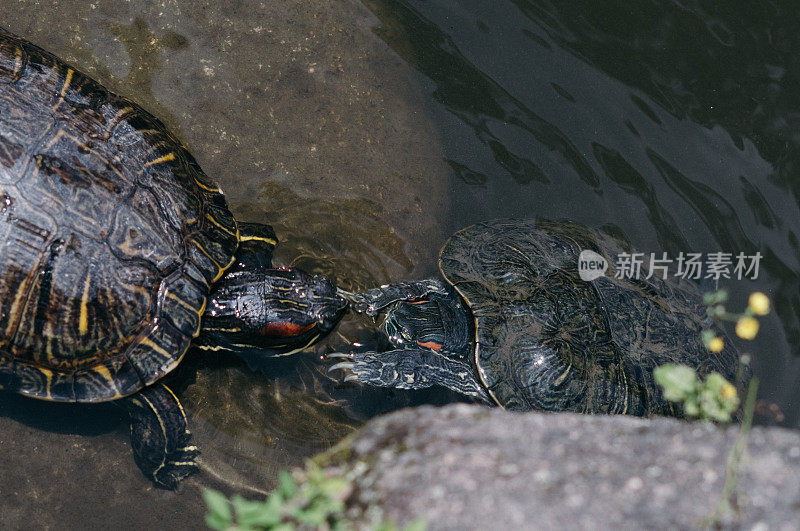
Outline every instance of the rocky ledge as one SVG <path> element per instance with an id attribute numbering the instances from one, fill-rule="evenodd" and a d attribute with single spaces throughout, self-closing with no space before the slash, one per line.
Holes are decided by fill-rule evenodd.
<path id="1" fill-rule="evenodd" d="M 348 518 L 366 528 L 387 517 L 401 524 L 417 519 L 427 520 L 429 529 L 612 528 L 692 528 L 706 526 L 723 492 L 728 454 L 739 433 L 738 425 L 723 429 L 710 424 L 692 423 L 665 418 L 641 419 L 618 416 L 586 416 L 574 414 L 515 413 L 469 405 L 454 405 L 440 408 L 426 407 L 404 410 L 373 420 L 354 436 L 314 460 L 330 475 L 347 476 L 352 487 L 347 497 Z M 724 512 L 716 524 L 752 529 L 797 529 L 800 525 L 800 433 L 784 429 L 755 427 L 749 435 L 732 499 L 735 510 Z"/>

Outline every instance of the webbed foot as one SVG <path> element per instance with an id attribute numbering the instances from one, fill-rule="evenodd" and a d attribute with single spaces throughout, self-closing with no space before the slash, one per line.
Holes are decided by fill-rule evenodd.
<path id="1" fill-rule="evenodd" d="M 343 370 L 345 373 L 344 382 L 355 381 L 365 384 L 380 387 L 389 387 L 401 389 L 424 389 L 435 385 L 439 385 L 480 400 L 486 403 L 494 403 L 488 394 L 476 378 L 469 364 L 447 358 L 430 349 L 418 349 L 410 348 L 379 352 L 357 352 L 352 354 L 332 353 L 325 355 L 329 359 L 342 360 L 331 366 L 327 371 Z"/>
<path id="2" fill-rule="evenodd" d="M 150 478 L 160 487 L 168 489 L 175 489 L 180 481 L 197 470 L 194 459 L 199 453 L 195 446 L 190 445 L 190 433 L 187 428 L 187 420 L 183 409 L 178 399 L 170 389 L 161 383 L 143 390 L 127 399 L 127 404 L 131 422 L 131 443 L 136 463 L 145 475 Z"/>

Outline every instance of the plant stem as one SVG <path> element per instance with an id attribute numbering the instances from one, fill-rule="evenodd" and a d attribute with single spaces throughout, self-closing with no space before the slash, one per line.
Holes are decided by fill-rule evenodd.
<path id="1" fill-rule="evenodd" d="M 720 519 L 725 513 L 734 512 L 738 518 L 738 507 L 736 502 L 732 501 L 739 482 L 739 476 L 743 455 L 746 449 L 747 440 L 752 427 L 758 384 L 758 379 L 754 377 L 749 383 L 742 421 L 738 435 L 728 455 L 726 463 L 726 476 L 721 495 L 713 512 L 703 520 L 702 525 L 706 527 L 713 526 L 717 527 L 721 525 Z"/>

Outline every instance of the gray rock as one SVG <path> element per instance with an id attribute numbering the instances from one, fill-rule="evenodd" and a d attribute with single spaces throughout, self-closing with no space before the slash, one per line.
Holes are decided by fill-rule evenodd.
<path id="1" fill-rule="evenodd" d="M 403 524 L 419 517 L 427 521 L 430 529 L 582 529 L 689 528 L 702 527 L 717 505 L 725 482 L 727 456 L 739 433 L 738 425 L 723 429 L 710 424 L 685 422 L 666 418 L 642 419 L 619 416 L 584 416 L 575 414 L 515 413 L 466 405 L 454 405 L 441 408 L 425 407 L 400 411 L 372 421 L 353 439 L 317 459 L 330 475 L 349 475 L 354 486 L 347 500 L 349 517 L 366 528 L 385 517 Z M 800 529 L 800 433 L 791 430 L 756 427 L 750 433 L 734 499 L 736 510 L 722 514 L 721 525 L 746 529 Z"/>

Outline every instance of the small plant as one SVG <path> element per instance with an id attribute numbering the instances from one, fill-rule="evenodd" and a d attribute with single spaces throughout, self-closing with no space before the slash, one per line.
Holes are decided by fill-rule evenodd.
<path id="1" fill-rule="evenodd" d="M 684 365 L 666 364 L 654 369 L 655 382 L 662 387 L 665 400 L 682 403 L 686 416 L 726 423 L 731 421 L 731 415 L 739 408 L 739 398 L 735 386 L 726 380 L 723 376 L 716 372 L 709 373 L 704 380 L 699 377 L 694 369 Z"/>
<path id="2" fill-rule="evenodd" d="M 666 364 L 654 369 L 654 377 L 657 384 L 662 387 L 666 400 L 683 404 L 685 414 L 689 417 L 726 423 L 731 421 L 731 416 L 739 407 L 740 401 L 736 387 L 717 372 L 712 372 L 702 380 L 693 368 L 684 365 Z M 741 313 L 731 313 L 725 307 L 728 297 L 726 289 L 711 293 L 706 293 L 703 298 L 709 316 L 715 321 L 724 321 L 735 322 L 735 333 L 741 338 L 751 340 L 755 338 L 759 329 L 759 322 L 756 316 L 764 316 L 770 312 L 770 302 L 767 296 L 760 292 L 755 292 L 750 295 L 747 308 Z M 723 350 L 725 346 L 724 339 L 711 328 L 701 332 L 701 339 L 706 348 L 715 353 Z M 741 357 L 744 364 L 749 363 L 749 356 L 745 355 Z"/>
<path id="3" fill-rule="evenodd" d="M 735 322 L 735 333 L 742 339 L 751 340 L 755 338 L 759 330 L 759 322 L 755 317 L 767 315 L 770 311 L 770 300 L 764 293 L 755 292 L 750 295 L 747 307 L 743 313 L 736 314 L 728 312 L 725 307 L 728 297 L 727 291 L 723 289 L 713 293 L 705 293 L 703 299 L 707 307 L 707 313 L 715 321 L 726 321 Z M 712 328 L 702 331 L 701 338 L 705 346 L 713 352 L 721 352 L 724 347 L 724 341 Z"/>
<path id="4" fill-rule="evenodd" d="M 730 422 L 732 413 L 737 410 L 740 402 L 736 387 L 716 372 L 711 372 L 703 382 L 692 367 L 668 364 L 655 369 L 654 376 L 657 383 L 663 388 L 665 399 L 683 403 L 686 416 L 721 422 Z M 729 516 L 738 517 L 736 497 L 742 463 L 755 409 L 758 379 L 753 377 L 748 386 L 741 425 L 737 438 L 728 454 L 724 487 L 713 512 L 699 523 L 703 527 L 720 528 L 723 519 Z M 735 322 L 735 331 L 738 337 L 748 340 L 754 339 L 759 331 L 759 322 L 756 316 L 764 316 L 770 312 L 770 302 L 767 296 L 760 292 L 755 292 L 750 295 L 747 308 L 740 314 L 728 312 L 724 306 L 728 297 L 727 291 L 721 290 L 713 293 L 703 295 L 708 315 L 715 321 Z M 725 346 L 724 341 L 712 328 L 701 332 L 702 343 L 712 352 L 721 352 Z M 742 365 L 749 364 L 750 355 L 743 355 L 740 359 Z"/>
<path id="5" fill-rule="evenodd" d="M 742 422 L 738 435 L 728 454 L 726 462 L 726 474 L 722 492 L 714 509 L 700 524 L 703 528 L 720 528 L 722 524 L 722 519 L 730 515 L 737 518 L 739 514 L 736 493 L 738 486 L 742 464 L 746 450 L 747 442 L 752 426 L 759 380 L 753 377 L 748 386 L 746 400 Z"/>
<path id="6" fill-rule="evenodd" d="M 209 510 L 205 521 L 212 529 L 221 530 L 235 529 L 240 530 L 261 530 L 287 531 L 299 528 L 316 529 L 347 529 L 344 518 L 344 499 L 349 492 L 349 486 L 344 478 L 327 477 L 318 467 L 308 467 L 305 482 L 298 484 L 288 471 L 280 471 L 278 486 L 264 501 L 249 501 L 236 494 L 229 500 L 222 494 L 211 489 L 206 489 L 203 495 Z"/>
<path id="7" fill-rule="evenodd" d="M 264 501 L 249 501 L 236 494 L 230 500 L 216 490 L 206 489 L 203 494 L 208 510 L 205 521 L 209 527 L 220 531 L 227 530 L 246 531 L 255 530 L 288 531 L 298 529 L 339 530 L 344 531 L 356 528 L 345 519 L 345 500 L 353 488 L 345 478 L 326 475 L 320 467 L 309 461 L 305 469 L 298 471 L 297 478 L 285 470 L 280 472 L 278 486 Z M 415 521 L 401 528 L 389 520 L 385 520 L 373 528 L 377 531 L 424 531 L 427 527 L 423 521 Z"/>

